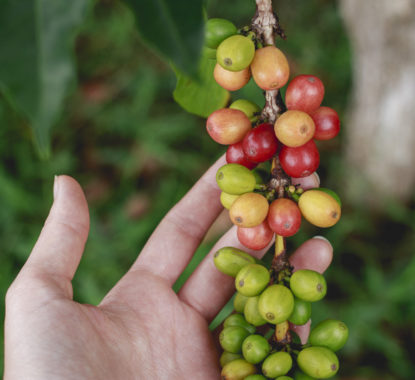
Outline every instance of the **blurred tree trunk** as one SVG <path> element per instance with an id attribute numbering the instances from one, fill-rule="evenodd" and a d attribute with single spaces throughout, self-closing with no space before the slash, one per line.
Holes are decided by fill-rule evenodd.
<path id="1" fill-rule="evenodd" d="M 348 192 L 352 197 L 370 190 L 372 200 L 378 205 L 385 196 L 407 200 L 414 193 L 415 177 L 415 0 L 340 0 L 341 8 L 351 40 L 354 59 L 354 87 L 347 127 L 346 157 L 351 171 L 348 178 L 352 178 Z"/>

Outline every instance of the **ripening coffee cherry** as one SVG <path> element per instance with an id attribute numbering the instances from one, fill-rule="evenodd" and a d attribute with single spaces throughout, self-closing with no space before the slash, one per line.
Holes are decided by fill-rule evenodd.
<path id="1" fill-rule="evenodd" d="M 239 242 L 249 249 L 255 250 L 259 250 L 263 249 L 269 245 L 272 240 L 274 233 L 270 228 L 266 220 L 260 224 L 254 227 L 246 228 L 242 227 L 238 227 L 237 231 L 237 235 Z"/>
<path id="2" fill-rule="evenodd" d="M 249 160 L 246 156 L 243 150 L 242 142 L 238 142 L 229 146 L 226 153 L 226 159 L 227 163 L 234 163 L 242 165 L 251 170 L 257 166 L 257 163 L 255 163 Z"/>
<path id="3" fill-rule="evenodd" d="M 221 380 L 244 380 L 248 376 L 257 373 L 256 367 L 252 364 L 243 359 L 237 359 L 225 365 L 222 370 L 221 375 Z"/>
<path id="4" fill-rule="evenodd" d="M 349 333 L 347 327 L 344 322 L 337 320 L 329 319 L 321 322 L 314 327 L 311 332 L 309 337 L 309 341 L 312 346 L 320 346 L 328 348 L 335 352 L 343 348 L 347 341 Z"/>
<path id="5" fill-rule="evenodd" d="M 249 160 L 258 163 L 267 161 L 273 157 L 277 150 L 278 146 L 278 141 L 275 135 L 274 130 L 272 124 L 264 123 L 247 132 L 247 133 L 243 139 L 242 144 L 245 155 Z"/>
<path id="6" fill-rule="evenodd" d="M 281 352 L 276 352 L 267 357 L 264 361 L 262 365 L 262 371 L 264 375 L 270 378 L 273 378 L 284 375 L 288 373 L 292 367 L 292 360 L 291 355 L 286 352 L 280 351 Z"/>
<path id="7" fill-rule="evenodd" d="M 241 111 L 227 108 L 223 108 L 213 112 L 207 119 L 206 126 L 207 131 L 213 140 L 220 144 L 225 145 L 234 144 L 242 140 L 249 130 L 251 130 L 251 123 L 246 115 Z"/>
<path id="8" fill-rule="evenodd" d="M 243 380 L 268 380 L 262 375 L 257 374 L 253 375 L 250 375 Z"/>
<path id="9" fill-rule="evenodd" d="M 291 80 L 286 91 L 285 99 L 288 110 L 298 110 L 310 113 L 316 110 L 321 104 L 323 100 L 325 91 L 324 86 L 320 79 L 311 75 L 300 75 Z"/>
<path id="10" fill-rule="evenodd" d="M 254 334 L 256 330 L 256 328 L 252 325 L 248 323 L 242 314 L 235 313 L 226 318 L 223 324 L 224 328 L 228 327 L 237 326 L 245 328 L 250 334 Z"/>
<path id="11" fill-rule="evenodd" d="M 223 247 L 217 251 L 214 255 L 214 263 L 217 269 L 221 272 L 230 276 L 235 277 L 242 268 L 247 265 L 256 263 L 255 258 L 251 256 L 247 253 L 243 251 L 233 247 Z"/>
<path id="12" fill-rule="evenodd" d="M 247 297 L 237 292 L 236 293 L 233 303 L 234 308 L 236 312 L 240 313 L 244 313 L 244 309 L 247 302 L 250 297 Z M 247 320 L 248 322 L 248 323 L 252 324 L 252 323 Z M 246 320 L 246 315 L 245 318 Z"/>
<path id="13" fill-rule="evenodd" d="M 316 347 L 314 346 L 303 349 L 299 354 L 297 358 L 297 362 L 301 370 L 306 374 L 316 379 L 324 379 L 329 378 L 335 375 L 339 368 L 339 362 L 336 354 L 332 351 L 324 347 Z"/>
<path id="14" fill-rule="evenodd" d="M 251 77 L 251 73 L 249 67 L 239 71 L 230 71 L 225 69 L 220 65 L 216 63 L 213 74 L 216 81 L 220 86 L 229 91 L 236 91 L 240 89 L 246 85 L 249 81 Z"/>
<path id="15" fill-rule="evenodd" d="M 250 38 L 240 35 L 235 35 L 228 38 L 221 42 L 217 49 L 217 62 L 225 69 L 231 71 L 240 71 L 248 68 L 252 61 L 254 57 L 255 53 L 255 46 L 253 42 Z"/>
<path id="16" fill-rule="evenodd" d="M 335 225 L 339 220 L 341 216 L 341 209 L 339 203 L 333 196 L 324 191 L 318 190 L 308 190 L 301 195 L 298 204 L 302 214 L 307 221 L 316 226 L 326 228 Z"/>
<path id="17" fill-rule="evenodd" d="M 242 355 L 240 354 L 236 354 L 225 351 L 224 351 L 221 356 L 220 359 L 220 364 L 222 368 L 227 364 L 231 362 L 232 361 L 239 359 L 242 359 Z"/>
<path id="18" fill-rule="evenodd" d="M 229 211 L 230 218 L 235 225 L 242 227 L 254 227 L 262 223 L 266 218 L 268 213 L 269 205 L 267 199 L 263 195 L 256 193 L 246 193 L 239 196 L 237 200 L 233 203 Z"/>
<path id="19" fill-rule="evenodd" d="M 246 337 L 250 335 L 248 331 L 242 327 L 236 326 L 230 326 L 232 327 L 227 327 L 222 330 L 219 337 L 219 341 L 222 348 L 226 351 L 233 353 L 242 353 L 242 344 Z"/>
<path id="20" fill-rule="evenodd" d="M 301 213 L 299 208 L 295 202 L 289 199 L 285 198 L 280 198 L 273 201 L 269 207 L 267 219 L 268 224 L 272 231 L 281 236 L 286 237 L 292 236 L 297 233 L 300 227 L 301 223 Z"/>
<path id="21" fill-rule="evenodd" d="M 319 165 L 320 159 L 319 153 L 316 145 L 313 140 L 311 140 L 303 145 L 299 147 L 292 148 L 292 147 L 283 146 L 279 154 L 279 159 L 282 167 L 286 174 L 292 177 L 305 177 L 311 174 L 316 171 Z"/>
<path id="22" fill-rule="evenodd" d="M 294 306 L 294 297 L 292 292 L 286 287 L 282 285 L 271 285 L 263 291 L 259 298 L 258 305 L 258 309 L 262 317 L 270 323 L 274 324 L 278 324 L 287 320 L 292 313 Z"/>
<path id="23" fill-rule="evenodd" d="M 261 315 L 258 308 L 259 296 L 254 296 L 256 297 L 251 297 L 247 298 L 244 309 L 244 315 L 246 320 L 251 324 L 257 327 L 266 324 L 267 322 Z M 239 292 L 236 296 L 238 297 Z"/>
<path id="24" fill-rule="evenodd" d="M 259 363 L 265 359 L 268 355 L 271 349 L 267 339 L 260 335 L 250 335 L 245 339 L 243 343 L 242 348 L 243 358 L 250 363 L 255 364 Z"/>
<path id="25" fill-rule="evenodd" d="M 318 187 L 313 189 L 314 190 L 318 190 L 326 193 L 332 197 L 339 205 L 341 208 L 342 204 L 341 200 L 337 193 L 332 190 L 327 188 L 323 188 Z"/>
<path id="26" fill-rule="evenodd" d="M 216 49 L 222 41 L 231 36 L 237 34 L 237 29 L 235 25 L 230 21 L 225 19 L 217 18 L 213 18 L 206 21 L 205 27 L 205 45 L 212 49 Z"/>
<path id="27" fill-rule="evenodd" d="M 312 310 L 311 307 L 311 303 L 300 299 L 296 297 L 294 299 L 294 307 L 293 311 L 288 320 L 292 323 L 296 325 L 303 325 L 310 319 Z"/>
<path id="28" fill-rule="evenodd" d="M 327 291 L 327 287 L 325 279 L 323 275 L 315 271 L 306 269 L 302 269 L 293 273 L 290 279 L 290 288 L 292 292 L 297 297 L 302 300 L 310 302 L 315 302 L 321 300 L 325 296 Z"/>
<path id="29" fill-rule="evenodd" d="M 239 99 L 235 101 L 228 107 L 233 109 L 237 109 L 245 113 L 252 123 L 256 122 L 261 111 L 261 108 L 256 104 L 255 103 L 245 99 Z"/>
<path id="30" fill-rule="evenodd" d="M 289 147 L 298 147 L 303 145 L 313 138 L 315 131 L 315 127 L 313 119 L 309 115 L 304 112 L 300 111 L 289 110 L 282 114 L 276 121 L 274 127 L 275 134 L 280 142 Z"/>
<path id="31" fill-rule="evenodd" d="M 216 175 L 216 180 L 218 185 L 221 190 L 229 194 L 238 195 L 246 193 L 253 191 L 256 185 L 256 180 L 254 174 L 250 170 L 243 166 L 238 164 L 228 164 L 221 167 L 218 171 Z"/>
<path id="32" fill-rule="evenodd" d="M 313 138 L 317 140 L 328 140 L 334 138 L 339 133 L 340 129 L 340 121 L 339 117 L 337 113 L 334 109 L 327 107 L 321 107 L 316 110 L 310 114 L 315 124 L 316 128 L 315 133 Z"/>
<path id="33" fill-rule="evenodd" d="M 254 59 L 251 64 L 251 70 L 254 80 L 259 87 L 264 90 L 274 90 L 283 87 L 288 81 L 290 71 L 288 62 L 286 56 L 279 49 L 274 46 L 268 46 L 257 50 L 256 50 Z"/>
<path id="34" fill-rule="evenodd" d="M 262 265 L 256 264 L 249 264 L 241 269 L 238 273 L 235 279 L 235 286 L 238 292 L 246 296 L 251 297 L 259 295 L 262 291 L 268 284 L 270 279 L 270 275 L 268 269 Z"/>
<path id="35" fill-rule="evenodd" d="M 229 210 L 232 205 L 234 202 L 239 196 L 240 195 L 234 195 L 226 193 L 222 191 L 220 197 L 221 205 L 222 203 L 223 207 Z"/>

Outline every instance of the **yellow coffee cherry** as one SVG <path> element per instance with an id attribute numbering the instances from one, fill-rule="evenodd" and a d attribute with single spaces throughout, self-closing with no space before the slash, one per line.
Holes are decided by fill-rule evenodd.
<path id="1" fill-rule="evenodd" d="M 336 224 L 340 218 L 341 214 L 341 209 L 339 203 L 330 195 L 325 192 L 318 190 L 308 190 L 301 195 L 298 204 L 304 218 L 312 224 L 319 227 L 330 227 Z"/>
<path id="2" fill-rule="evenodd" d="M 246 193 L 239 196 L 232 205 L 230 209 L 230 217 L 233 223 L 241 227 L 254 227 L 262 223 L 265 219 L 267 217 L 269 206 L 268 202 L 266 198 L 260 194 L 250 192 L 252 193 Z"/>

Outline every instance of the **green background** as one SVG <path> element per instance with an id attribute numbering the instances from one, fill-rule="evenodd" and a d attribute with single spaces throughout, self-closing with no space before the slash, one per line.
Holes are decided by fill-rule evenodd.
<path id="1" fill-rule="evenodd" d="M 76 84 L 65 101 L 64 108 L 52 129 L 51 155 L 48 160 L 40 160 L 32 141 L 32 133 L 27 122 L 2 96 L 0 100 L 0 289 L 3 300 L 7 289 L 31 251 L 51 204 L 53 176 L 57 174 L 70 174 L 80 182 L 87 195 L 91 217 L 91 231 L 85 253 L 73 283 L 76 301 L 97 304 L 132 264 L 144 243 L 163 216 L 185 193 L 214 160 L 224 152 L 224 148 L 213 142 L 206 133 L 203 119 L 186 113 L 171 99 L 176 80 L 171 67 L 143 43 L 137 32 L 131 12 L 117 1 L 100 0 L 91 7 L 75 42 Z M 333 264 L 327 272 L 328 297 L 312 307 L 314 322 L 330 317 L 344 320 L 351 330 L 349 342 L 341 352 L 340 379 L 415 379 L 415 365 L 411 359 L 415 357 L 415 255 L 415 220 L 414 201 L 409 205 L 386 199 L 382 211 L 371 211 L 363 205 L 351 204 L 344 199 L 343 216 L 339 224 L 328 230 L 319 230 L 305 223 L 300 233 L 290 240 L 289 247 L 293 249 L 314 234 L 324 235 L 332 242 L 335 254 Z M 277 44 L 288 55 L 293 75 L 306 73 L 320 76 L 326 87 L 325 105 L 335 108 L 344 121 L 352 83 L 351 52 L 335 0 L 279 0 L 277 4 L 278 13 L 288 39 Z M 343 130 L 337 139 L 319 145 L 321 156 L 320 174 L 323 186 L 331 188 L 342 196 L 342 186 L 346 182 L 343 158 L 345 145 L 344 130 L 348 126 L 343 122 Z M 229 1 L 210 0 L 207 7 L 208 16 L 231 19 L 238 27 L 248 24 L 255 11 L 254 0 Z M 188 273 L 207 252 L 221 232 L 219 228 L 209 235 L 196 254 Z M 263 103 L 261 92 L 250 86 L 232 95 L 233 99 L 244 97 Z"/>

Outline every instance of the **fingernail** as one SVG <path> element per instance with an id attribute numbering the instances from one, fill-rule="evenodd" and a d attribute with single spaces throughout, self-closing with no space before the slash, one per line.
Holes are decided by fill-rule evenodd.
<path id="1" fill-rule="evenodd" d="M 324 240 L 328 242 L 330 241 L 326 238 L 322 236 L 318 235 L 319 236 L 314 236 L 313 239 L 319 239 Z"/>
<path id="2" fill-rule="evenodd" d="M 59 179 L 60 178 L 56 175 L 55 174 L 54 179 L 53 192 L 54 200 L 58 199 L 57 198 L 58 193 L 59 189 L 59 183 L 58 185 Z"/>

